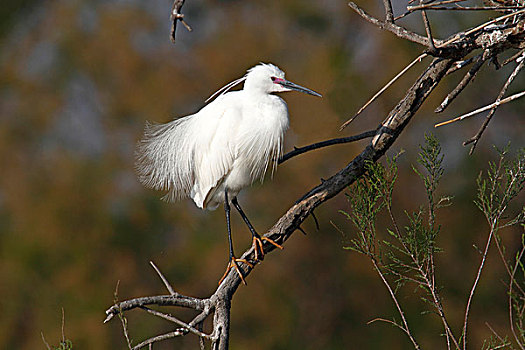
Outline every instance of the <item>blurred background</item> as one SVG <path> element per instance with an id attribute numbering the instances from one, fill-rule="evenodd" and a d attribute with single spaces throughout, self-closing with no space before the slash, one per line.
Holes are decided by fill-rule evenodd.
<path id="1" fill-rule="evenodd" d="M 62 307 L 65 312 L 65 334 L 77 349 L 126 349 L 119 320 L 103 325 L 104 311 L 113 303 L 116 282 L 120 280 L 119 299 L 167 293 L 148 262 L 154 261 L 179 293 L 201 297 L 211 295 L 227 264 L 227 240 L 223 209 L 203 213 L 189 200 L 170 205 L 159 199 L 163 194 L 142 188 L 134 174 L 134 149 L 146 121 L 163 122 L 198 111 L 210 94 L 259 62 L 272 62 L 284 70 L 288 79 L 324 94 L 322 99 L 295 93 L 284 94 L 291 114 L 291 127 L 286 140 L 286 149 L 375 128 L 429 62 L 418 64 L 342 133 L 337 130 L 364 102 L 423 50 L 419 45 L 407 43 L 366 23 L 339 0 L 220 1 L 188 0 L 183 9 L 192 33 L 179 24 L 175 46 L 169 41 L 171 0 L 106 0 L 4 1 L 0 9 L 0 311 L 0 344 L 7 349 L 45 349 L 41 333 L 52 346 L 61 340 Z M 346 238 L 333 227 L 332 222 L 350 236 L 356 233 L 339 211 L 349 208 L 342 194 L 316 210 L 320 230 L 310 218 L 303 226 L 309 235 L 295 234 L 282 250 L 270 254 L 235 295 L 232 308 L 231 349 L 402 349 L 411 347 L 405 335 L 387 323 L 366 324 L 375 317 L 398 317 L 385 289 L 366 258 L 343 249 Z M 425 133 L 434 132 L 443 144 L 446 170 L 440 193 L 454 196 L 454 205 L 437 213 L 443 228 L 437 243 L 444 249 L 437 262 L 445 306 L 457 335 L 480 255 L 473 245 L 483 246 L 488 231 L 482 215 L 474 206 L 475 178 L 497 155 L 492 145 L 503 146 L 512 141 L 512 150 L 524 146 L 523 100 L 500 108 L 472 157 L 461 143 L 475 133 L 483 119 L 479 116 L 435 130 L 433 124 L 492 102 L 514 66 L 510 65 L 498 71 L 485 66 L 472 86 L 441 116 L 432 112 L 462 76 L 450 76 L 434 92 L 391 150 L 391 156 L 403 150 L 394 204 L 403 223 L 403 210 L 414 210 L 426 202 L 422 184 L 411 169 Z M 263 233 L 305 192 L 347 164 L 365 146 L 367 141 L 307 153 L 281 165 L 272 180 L 243 191 L 239 199 L 255 227 Z M 503 334 L 508 334 L 504 272 L 493 250 L 474 301 L 471 329 L 471 346 L 478 348 L 490 333 L 484 321 Z M 408 288 L 399 301 L 406 304 L 408 320 L 424 349 L 444 346 L 439 320 L 433 314 L 419 315 L 428 308 Z M 479 23 L 496 13 L 429 13 L 437 38 Z M 137 342 L 173 328 L 168 323 L 136 311 L 127 314 L 131 337 Z M 250 246 L 251 238 L 241 219 L 233 214 L 233 234 L 237 253 Z M 198 339 L 191 336 L 155 345 L 155 349 L 196 349 Z M 502 232 L 510 253 L 520 244 L 520 230 Z M 412 30 L 422 30 L 419 14 L 401 22 Z M 372 13 L 382 17 L 381 2 L 361 2 Z M 516 79 L 508 94 L 520 91 L 525 87 L 524 79 Z M 396 2 L 396 15 L 406 6 L 406 1 Z M 172 311 L 189 318 L 187 311 Z"/>

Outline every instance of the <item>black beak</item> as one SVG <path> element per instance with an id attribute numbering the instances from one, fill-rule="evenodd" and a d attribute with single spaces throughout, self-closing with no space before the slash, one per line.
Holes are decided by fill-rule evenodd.
<path id="1" fill-rule="evenodd" d="M 322 95 L 314 91 L 296 84 L 289 81 L 283 79 L 283 80 L 278 82 L 281 86 L 297 91 L 305 93 L 311 95 L 319 97 L 322 97 Z"/>

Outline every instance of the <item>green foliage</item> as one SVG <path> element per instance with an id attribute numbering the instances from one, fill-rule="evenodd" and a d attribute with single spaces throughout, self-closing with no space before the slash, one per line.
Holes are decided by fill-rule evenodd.
<path id="1" fill-rule="evenodd" d="M 421 206 L 417 211 L 411 213 L 406 212 L 407 223 L 403 228 L 399 227 L 392 211 L 392 195 L 395 182 L 397 178 L 397 157 L 387 160 L 386 165 L 371 162 L 367 164 L 367 176 L 357 182 L 350 190 L 348 197 L 352 213 L 344 213 L 358 230 L 358 238 L 351 240 L 352 245 L 344 247 L 372 257 L 377 261 L 382 261 L 381 267 L 384 273 L 396 275 L 398 288 L 408 281 L 415 281 L 430 293 L 428 282 L 432 277 L 434 253 L 440 249 L 435 246 L 435 240 L 440 228 L 435 225 L 435 210 L 449 201 L 450 197 L 444 197 L 436 201 L 435 194 L 439 181 L 443 174 L 441 146 L 438 141 L 433 135 L 428 135 L 424 146 L 420 147 L 418 163 L 423 166 L 424 172 L 413 167 L 414 172 L 422 179 L 426 190 L 429 204 L 428 214 Z M 390 239 L 377 240 L 375 224 L 377 215 L 384 209 L 388 211 L 393 227 L 387 230 Z M 428 218 L 428 225 L 424 223 L 426 214 Z M 382 255 L 378 255 L 375 251 L 382 251 Z"/>
<path id="2" fill-rule="evenodd" d="M 58 347 L 52 346 L 53 350 L 71 350 L 73 349 L 73 345 L 72 341 L 68 340 L 64 340 L 66 341 L 61 341 Z"/>
<path id="3" fill-rule="evenodd" d="M 512 162 L 506 159 L 509 149 L 509 145 L 502 150 L 497 150 L 500 155 L 498 162 L 490 162 L 485 178 L 481 173 L 477 180 L 478 189 L 477 198 L 475 202 L 477 206 L 484 214 L 488 222 L 496 228 L 496 231 L 500 226 L 500 219 L 510 203 L 523 189 L 525 185 L 525 149 L 520 150 L 517 156 L 517 160 Z M 501 226 L 504 227 L 525 223 L 525 205 L 522 209 L 517 215 Z"/>
<path id="4" fill-rule="evenodd" d="M 525 342 L 525 268 L 523 260 L 525 253 L 525 233 L 522 238 L 521 247 L 512 259 L 507 260 L 502 238 L 498 234 L 498 230 L 504 227 L 521 225 L 525 229 L 525 206 L 514 216 L 508 214 L 511 204 L 520 194 L 525 186 L 525 150 L 519 150 L 516 160 L 507 160 L 509 147 L 499 151 L 499 162 L 491 162 L 485 176 L 481 173 L 477 180 L 478 191 L 475 203 L 485 216 L 490 227 L 485 250 L 479 250 L 482 256 L 477 275 L 469 296 L 464 317 L 465 321 L 459 338 L 455 337 L 448 323 L 442 303 L 436 276 L 435 254 L 441 251 L 436 242 L 441 227 L 436 222 L 436 210 L 451 204 L 451 197 L 439 197 L 437 193 L 438 185 L 444 174 L 442 149 L 438 141 L 433 135 L 425 135 L 425 145 L 420 147 L 418 161 L 419 167 L 412 166 L 413 170 L 423 182 L 427 197 L 428 207 L 420 206 L 418 210 L 411 212 L 405 211 L 405 226 L 400 226 L 392 210 L 392 193 L 397 174 L 396 158 L 387 161 L 386 165 L 367 163 L 367 175 L 358 181 L 349 190 L 348 197 L 350 213 L 343 212 L 357 229 L 356 238 L 350 239 L 346 248 L 368 256 L 374 268 L 389 291 L 402 321 L 380 319 L 396 326 L 408 335 L 415 348 L 419 346 L 412 334 L 397 295 L 403 285 L 412 284 L 420 297 L 430 308 L 422 313 L 433 312 L 441 318 L 447 343 L 459 348 L 461 340 L 465 349 L 466 343 L 463 338 L 467 331 L 470 305 L 485 263 L 491 242 L 495 241 L 509 278 L 508 284 L 509 316 L 512 321 L 511 328 L 514 342 L 522 349 Z M 491 329 L 493 335 L 482 344 L 483 349 L 515 348 L 512 342 L 506 337 L 501 337 Z M 391 227 L 386 228 L 386 238 L 382 238 L 381 232 L 376 227 L 377 218 L 384 210 L 390 218 Z"/>

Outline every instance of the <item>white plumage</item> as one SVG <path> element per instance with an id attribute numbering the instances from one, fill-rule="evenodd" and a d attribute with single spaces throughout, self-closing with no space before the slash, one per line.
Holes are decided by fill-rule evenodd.
<path id="1" fill-rule="evenodd" d="M 174 120 L 166 124 L 147 124 L 144 136 L 138 147 L 136 167 L 140 180 L 146 187 L 168 191 L 164 199 L 171 201 L 177 200 L 190 196 L 200 209 L 214 209 L 224 201 L 226 190 L 230 199 L 236 197 L 240 190 L 249 185 L 256 179 L 262 179 L 271 162 L 274 166 L 282 153 L 283 137 L 289 125 L 287 105 L 285 101 L 271 92 L 297 90 L 317 95 L 317 93 L 284 80 L 284 72 L 272 64 L 260 64 L 250 69 L 245 76 L 236 82 L 244 81 L 244 87 L 241 91 L 224 92 L 213 101 L 194 114 Z"/>
<path id="2" fill-rule="evenodd" d="M 259 64 L 249 70 L 244 77 L 228 84 L 210 97 L 219 96 L 195 114 L 180 118 L 166 124 L 147 124 L 143 140 L 138 145 L 136 166 L 140 181 L 147 187 L 169 191 L 163 198 L 170 201 L 191 197 L 198 207 L 204 209 L 215 209 L 219 204 L 224 203 L 228 230 L 230 262 L 225 276 L 231 268 L 235 268 L 243 281 L 243 276 L 237 264 L 239 261 L 251 265 L 248 261 L 235 258 L 231 236 L 230 213 L 230 201 L 239 212 L 252 234 L 256 260 L 264 255 L 263 240 L 283 249 L 278 243 L 257 233 L 242 210 L 236 198 L 240 190 L 249 185 L 256 179 L 262 179 L 271 162 L 275 167 L 282 152 L 283 138 L 289 124 L 287 105 L 282 99 L 271 93 L 295 90 L 318 96 L 322 95 L 283 79 L 285 73 L 272 64 Z M 239 91 L 227 92 L 230 88 L 243 81 L 245 86 Z"/>

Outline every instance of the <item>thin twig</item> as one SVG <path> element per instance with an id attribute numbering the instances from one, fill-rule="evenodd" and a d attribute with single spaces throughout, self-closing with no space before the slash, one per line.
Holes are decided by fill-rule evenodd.
<path id="1" fill-rule="evenodd" d="M 140 307 L 140 308 L 148 312 L 149 313 L 177 324 L 182 327 L 186 329 L 190 332 L 193 333 L 198 336 L 206 339 L 211 340 L 211 336 L 198 330 L 190 325 L 172 316 L 152 309 L 144 306 Z"/>
<path id="2" fill-rule="evenodd" d="M 291 158 L 306 152 L 317 149 L 337 144 L 348 143 L 353 142 L 372 137 L 376 134 L 376 130 L 370 130 L 357 135 L 347 137 L 339 138 L 332 139 L 316 143 L 306 146 L 297 148 L 295 146 L 294 150 L 289 152 L 284 155 L 278 160 L 278 165 L 286 161 Z"/>
<path id="3" fill-rule="evenodd" d="M 469 153 L 472 154 L 474 151 L 482 135 L 486 129 L 492 118 L 496 110 L 502 102 L 501 99 L 514 79 L 517 75 L 523 68 L 525 64 L 525 51 L 522 52 L 521 60 L 509 77 L 500 91 L 496 100 L 495 103 L 499 103 L 490 109 L 490 110 L 479 130 L 472 138 L 464 142 L 463 145 L 465 146 L 471 143 L 473 143 Z"/>
<path id="4" fill-rule="evenodd" d="M 171 16 L 170 16 L 172 23 L 171 31 L 170 34 L 170 38 L 173 43 L 175 43 L 175 35 L 177 22 L 179 21 L 184 25 L 187 30 L 191 32 L 192 28 L 186 23 L 184 19 L 184 15 L 181 12 L 182 7 L 184 4 L 185 0 L 174 0 L 172 7 Z"/>
<path id="5" fill-rule="evenodd" d="M 489 329 L 498 339 L 502 344 L 498 347 L 494 348 L 491 348 L 491 350 L 494 349 L 502 348 L 506 346 L 510 345 L 510 342 L 503 338 L 492 328 L 488 322 L 485 322 L 485 324 Z"/>
<path id="6" fill-rule="evenodd" d="M 51 348 L 49 344 L 46 340 L 44 336 L 43 332 L 41 332 L 41 336 L 42 340 L 45 345 L 47 349 L 47 350 L 51 350 Z"/>
<path id="7" fill-rule="evenodd" d="M 422 3 L 421 1 L 419 5 L 409 6 L 407 6 L 407 11 L 412 12 L 418 10 L 424 10 L 430 8 L 430 7 L 439 6 L 450 4 L 458 4 L 456 3 L 467 1 L 465 0 L 446 0 L 444 1 L 436 2 L 432 2 Z"/>
<path id="8" fill-rule="evenodd" d="M 376 271 L 380 277 L 383 283 L 386 287 L 402 320 L 404 326 L 402 327 L 398 325 L 400 329 L 404 330 L 407 335 L 412 343 L 415 349 L 420 349 L 420 347 L 412 335 L 409 329 L 403 310 L 400 305 L 395 294 L 381 271 L 374 258 L 371 258 L 372 262 Z M 392 322 L 393 324 L 397 325 L 396 323 Z"/>
<path id="9" fill-rule="evenodd" d="M 118 315 L 121 322 L 121 323 L 128 348 L 131 350 L 133 349 L 132 345 L 132 341 L 129 336 L 127 325 L 127 320 L 124 315 L 122 311 L 122 309 L 119 309 Z M 120 280 L 118 280 L 116 286 L 114 294 L 114 303 L 115 305 L 119 304 L 118 299 L 118 290 L 120 282 Z"/>
<path id="10" fill-rule="evenodd" d="M 161 279 L 170 294 L 174 296 L 178 294 L 178 293 L 175 292 L 173 288 L 167 280 L 163 275 L 158 268 L 153 262 L 154 261 L 150 261 L 150 264 L 155 270 Z"/>
<path id="11" fill-rule="evenodd" d="M 381 21 L 365 12 L 363 9 L 353 2 L 349 2 L 348 6 L 364 19 L 370 23 L 375 25 L 380 28 L 388 31 L 392 33 L 401 38 L 423 45 L 428 47 L 428 38 L 427 38 L 398 25 L 397 25 L 392 22 Z"/>
<path id="12" fill-rule="evenodd" d="M 517 99 L 520 98 L 525 95 L 525 91 L 522 91 L 522 92 L 512 95 L 506 98 L 483 107 L 471 112 L 450 120 L 436 124 L 435 125 L 436 128 L 445 125 L 466 119 L 467 118 L 485 111 L 503 104 L 505 104 L 512 101 Z"/>
<path id="13" fill-rule="evenodd" d="M 525 7 L 523 6 L 494 6 L 472 7 L 446 7 L 428 6 L 430 7 L 425 7 L 425 10 L 451 11 L 479 11 L 502 10 L 516 10 L 525 9 Z M 415 9 L 412 7 L 412 11 L 418 10 L 420 9 Z"/>
<path id="14" fill-rule="evenodd" d="M 524 54 L 525 50 L 520 50 L 510 57 L 501 63 L 501 66 L 504 66 L 512 62 L 516 61 L 519 63 L 518 59 Z"/>
<path id="15" fill-rule="evenodd" d="M 471 303 L 482 272 L 484 267 L 490 245 L 496 229 L 496 225 L 494 221 L 491 225 L 491 229 L 484 249 L 481 262 L 479 267 L 472 287 L 468 298 L 465 312 L 464 316 L 464 320 L 462 336 L 463 340 L 463 350 L 466 350 L 467 336 L 467 331 L 468 319 Z"/>
<path id="16" fill-rule="evenodd" d="M 451 102 L 461 93 L 464 89 L 476 76 L 479 70 L 486 61 L 488 60 L 490 51 L 487 49 L 481 54 L 476 57 L 474 64 L 458 84 L 447 96 L 440 105 L 440 106 L 435 109 L 434 113 L 439 113 L 446 109 Z"/>
<path id="17" fill-rule="evenodd" d="M 455 3 L 466 1 L 467 0 L 446 0 L 441 2 L 436 3 L 432 2 L 427 2 L 426 4 L 422 5 L 411 6 L 407 7 L 407 11 L 400 15 L 394 18 L 394 22 L 405 17 L 409 15 L 415 11 L 422 8 L 434 5 L 441 5 Z M 415 2 L 415 0 L 411 0 L 413 1 L 409 1 L 409 4 Z"/>
<path id="18" fill-rule="evenodd" d="M 429 44 L 428 46 L 431 51 L 435 51 L 436 49 L 432 35 L 431 30 L 431 28 L 426 11 L 423 9 L 421 12 L 423 21 Z M 423 0 L 420 0 L 420 4 L 423 4 Z"/>
<path id="19" fill-rule="evenodd" d="M 341 125 L 340 130 L 342 130 L 355 120 L 363 111 L 365 109 L 374 101 L 385 91 L 398 79 L 418 62 L 421 62 L 422 59 L 428 56 L 425 52 L 415 59 L 400 72 L 393 78 L 360 108 L 351 118 Z"/>
<path id="20" fill-rule="evenodd" d="M 517 269 L 520 264 L 521 259 L 525 251 L 525 246 L 523 246 L 517 258 L 516 257 L 516 262 L 511 275 L 511 279 L 509 285 L 508 295 L 509 305 L 509 319 L 511 331 L 520 349 L 524 350 L 525 348 L 518 336 L 514 328 L 513 313 L 512 297 L 513 285 L 515 280 L 515 276 Z"/>
<path id="21" fill-rule="evenodd" d="M 184 335 L 184 333 L 179 330 L 175 330 L 175 331 L 156 336 L 145 340 L 142 342 L 136 345 L 132 350 L 138 350 L 146 346 L 152 347 L 152 344 L 158 342 L 177 337 Z"/>
<path id="22" fill-rule="evenodd" d="M 451 74 L 461 69 L 470 64 L 471 64 L 474 59 L 474 57 L 471 57 L 471 58 L 464 60 L 457 61 L 449 70 L 447 73 L 447 75 Z"/>

